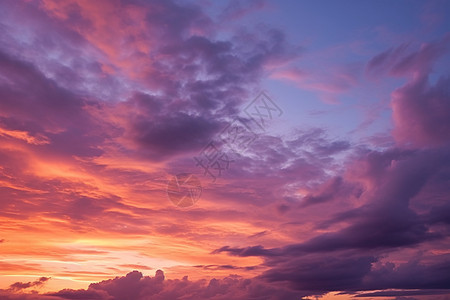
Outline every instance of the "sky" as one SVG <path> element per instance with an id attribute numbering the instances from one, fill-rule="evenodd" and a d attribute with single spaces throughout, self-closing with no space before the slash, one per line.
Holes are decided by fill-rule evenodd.
<path id="1" fill-rule="evenodd" d="M 284 1 L 140 0 L 4 0 L 0 2 L 0 299 L 60 300 L 65 299 L 172 299 L 247 299 L 288 300 L 313 299 L 450 300 L 450 2 L 405 0 Z"/>

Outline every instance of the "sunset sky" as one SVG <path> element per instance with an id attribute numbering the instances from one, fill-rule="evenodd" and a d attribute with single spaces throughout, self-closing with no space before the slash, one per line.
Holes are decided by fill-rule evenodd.
<path id="1" fill-rule="evenodd" d="M 105 299 L 288 300 L 313 299 L 450 300 L 450 1 L 382 0 L 305 1 L 287 0 L 218 1 L 210 0 L 0 0 L 0 299 Z"/>

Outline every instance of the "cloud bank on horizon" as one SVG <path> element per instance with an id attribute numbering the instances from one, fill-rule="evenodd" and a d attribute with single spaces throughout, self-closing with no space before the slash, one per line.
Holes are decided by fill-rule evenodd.
<path id="1" fill-rule="evenodd" d="M 388 299 L 450 299 L 450 32 L 449 3 L 442 1 L 359 2 L 267 1 L 20 0 L 4 0 L 0 4 L 0 299 L 310 299 L 315 296 L 325 299 L 371 298 Z M 208 179 L 193 158 L 234 120 L 252 122 L 242 111 L 261 90 L 267 90 L 283 113 L 242 152 L 236 155 L 216 182 Z M 174 174 L 194 172 L 204 185 L 201 198 L 192 208 L 175 207 L 167 197 L 167 182 Z"/>

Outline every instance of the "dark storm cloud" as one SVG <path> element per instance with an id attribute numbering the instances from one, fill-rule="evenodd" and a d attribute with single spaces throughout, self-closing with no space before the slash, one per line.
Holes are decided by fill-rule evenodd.
<path id="1" fill-rule="evenodd" d="M 381 253 L 439 240 L 446 241 L 446 230 L 429 229 L 434 223 L 445 224 L 446 208 L 414 211 L 411 204 L 413 197 L 417 202 L 426 200 L 420 192 L 430 185 L 434 186 L 442 180 L 450 170 L 448 148 L 426 150 L 398 150 L 362 153 L 360 158 L 354 162 L 355 169 L 349 166 L 349 174 L 371 186 L 371 190 L 362 194 L 365 204 L 360 207 L 337 214 L 319 227 L 323 229 L 345 225 L 342 229 L 317 235 L 301 243 L 278 248 L 265 248 L 261 246 L 239 247 L 225 246 L 214 251 L 213 254 L 224 253 L 239 257 L 258 256 L 265 259 L 265 265 L 271 268 L 260 277 L 270 281 L 289 282 L 293 288 L 301 290 L 327 291 L 387 289 L 385 288 L 411 289 L 415 287 L 422 289 L 441 289 L 450 288 L 448 257 L 443 256 L 431 264 L 420 261 L 413 261 L 399 265 L 389 264 L 378 266 Z M 336 197 L 344 179 L 340 178 L 333 181 L 325 186 L 323 196 Z M 305 205 L 313 201 L 313 197 L 306 197 Z M 354 192 L 350 187 L 344 194 Z M 449 188 L 441 187 L 440 194 Z M 318 202 L 329 200 L 316 198 Z M 351 182 L 346 182 L 350 186 L 355 184 Z"/>

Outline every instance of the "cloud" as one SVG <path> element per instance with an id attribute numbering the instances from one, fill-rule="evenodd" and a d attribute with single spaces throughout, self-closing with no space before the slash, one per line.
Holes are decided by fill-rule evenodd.
<path id="1" fill-rule="evenodd" d="M 372 58 L 366 66 L 366 71 L 371 74 L 376 73 L 381 76 L 386 73 L 396 76 L 408 77 L 408 81 L 405 85 L 395 90 L 391 96 L 391 103 L 394 125 L 393 135 L 399 145 L 413 147 L 432 147 L 447 144 L 449 139 L 449 115 L 450 107 L 449 78 L 445 75 L 439 77 L 434 84 L 429 81 L 433 71 L 441 58 L 449 53 L 450 36 L 447 34 L 440 39 L 421 45 L 419 50 L 411 51 L 412 46 L 404 44 L 386 51 Z"/>
<path id="2" fill-rule="evenodd" d="M 56 298 L 52 296 L 46 296 L 38 294 L 27 294 L 23 293 L 15 294 L 11 293 L 10 291 L 0 290 L 0 296 L 2 300 L 60 300 L 63 298 Z"/>
<path id="3" fill-rule="evenodd" d="M 278 285 L 272 285 L 253 279 L 246 279 L 239 276 L 233 275 L 220 279 L 190 281 L 186 276 L 182 279 L 165 279 L 164 273 L 158 269 L 154 277 L 144 276 L 140 272 L 136 271 L 130 272 L 125 276 L 91 284 L 87 290 L 62 290 L 58 292 L 47 294 L 47 296 L 56 296 L 62 299 L 140 299 L 147 299 L 149 298 L 157 300 L 170 299 L 233 299 L 242 300 L 251 298 L 258 299 L 297 299 L 303 296 L 303 293 L 293 291 Z"/>
<path id="4" fill-rule="evenodd" d="M 440 78 L 434 86 L 430 84 L 427 76 L 423 76 L 409 83 L 403 87 L 393 92 L 391 106 L 392 104 L 393 116 L 395 127 L 393 134 L 398 142 L 405 145 L 412 145 L 418 147 L 429 147 L 447 144 L 450 139 L 450 91 L 449 93 L 450 78 Z"/>
<path id="5" fill-rule="evenodd" d="M 350 290 L 355 291 L 385 289 L 391 288 L 398 289 L 448 289 L 446 271 L 449 258 L 445 255 L 431 258 L 433 263 L 418 260 L 405 263 L 381 264 L 381 253 L 388 253 L 397 249 L 426 244 L 439 240 L 443 242 L 447 241 L 446 230 L 431 229 L 435 222 L 442 224 L 447 210 L 442 209 L 439 213 L 435 210 L 413 209 L 412 201 L 427 201 L 427 195 L 422 192 L 432 186 L 440 189 L 437 193 L 442 194 L 449 189 L 441 185 L 441 178 L 450 170 L 448 148 L 443 148 L 417 151 L 394 149 L 383 152 L 370 151 L 361 153 L 359 158 L 348 165 L 344 177 L 333 179 L 323 186 L 324 201 L 330 201 L 334 198 L 344 198 L 361 188 L 363 192 L 356 195 L 363 206 L 333 214 L 317 227 L 327 231 L 297 244 L 290 244 L 283 247 L 268 248 L 261 246 L 235 247 L 225 246 L 215 250 L 213 254 L 225 253 L 239 257 L 261 257 L 265 259 L 264 265 L 270 269 L 262 273 L 261 278 L 271 281 L 289 282 L 291 287 L 300 290 L 312 290 L 317 292 Z M 321 203 L 319 196 L 306 196 L 302 209 L 315 202 Z M 349 187 L 339 194 L 343 184 Z"/>
<path id="6" fill-rule="evenodd" d="M 319 93 L 319 98 L 326 103 L 331 104 L 335 104 L 339 103 L 337 97 L 342 95 L 346 92 L 348 92 L 353 88 L 355 88 L 360 81 L 362 66 L 357 63 L 355 64 L 346 64 L 338 66 L 323 66 L 323 69 L 327 69 L 327 72 L 323 72 L 315 70 L 301 69 L 297 67 L 290 67 L 279 68 L 273 71 L 270 75 L 271 78 L 279 80 L 283 80 L 295 84 L 299 89 L 315 91 Z M 303 59 L 307 59 L 306 55 Z"/>
<path id="7" fill-rule="evenodd" d="M 245 37 L 238 35 L 228 40 L 221 40 L 205 35 L 201 36 L 191 32 L 212 22 L 197 5 L 183 5 L 170 1 L 141 3 L 119 1 L 120 10 L 106 0 L 91 5 L 79 0 L 58 7 L 53 1 L 47 0 L 38 5 L 30 2 L 23 11 L 18 10 L 16 3 L 7 1 L 4 5 L 25 16 L 40 29 L 50 31 L 51 44 L 37 36 L 35 41 L 42 50 L 52 53 L 66 52 L 71 56 L 77 47 L 82 49 L 84 55 L 79 63 L 67 62 L 68 57 L 64 57 L 60 64 L 39 53 L 40 62 L 35 60 L 29 51 L 19 57 L 9 50 L 24 47 L 11 34 L 6 41 L 9 48 L 0 49 L 0 63 L 4 74 L 0 91 L 3 100 L 0 104 L 2 112 L 0 121 L 6 125 L 2 132 L 17 135 L 21 132 L 22 139 L 41 144 L 45 141 L 46 149 L 64 154 L 92 157 L 102 155 L 106 144 L 116 143 L 116 147 L 127 146 L 126 156 L 133 152 L 142 158 L 158 161 L 199 149 L 224 126 L 225 120 L 235 116 L 238 106 L 249 97 L 248 89 L 254 87 L 263 76 L 265 67 L 275 61 L 289 59 L 296 54 L 281 32 L 273 29 L 263 29 L 245 33 Z M 113 85 L 119 87 L 114 95 L 104 95 L 102 91 L 110 90 Z M 111 37 L 111 26 L 122 26 L 118 33 Z M 113 21 L 107 27 L 102 21 L 105 17 Z M 120 43 L 127 43 L 129 50 L 123 50 Z M 5 23 L 9 27 L 14 20 L 6 18 Z M 133 25 L 138 19 L 143 28 Z M 83 73 L 85 78 L 73 78 Z M 122 83 L 113 82 L 118 78 L 122 79 Z M 65 72 L 62 79 L 59 72 Z M 30 44 L 26 50 L 36 45 Z M 109 73 L 105 69 L 115 70 Z"/>
<path id="8" fill-rule="evenodd" d="M 426 295 L 426 290 L 441 289 L 447 289 L 446 294 L 449 288 L 448 283 L 449 278 L 447 274 L 449 262 L 448 255 L 443 255 L 432 264 L 416 261 L 400 264 L 388 263 L 384 264 L 380 263 L 380 257 L 345 251 L 332 251 L 325 253 L 305 253 L 299 250 L 294 246 L 290 246 L 280 249 L 262 249 L 262 247 L 254 247 L 238 251 L 238 249 L 219 249 L 240 256 L 256 255 L 265 257 L 265 266 L 270 268 L 257 277 L 269 282 L 287 282 L 291 288 L 301 291 L 309 291 L 309 294 L 318 294 L 333 291 L 353 291 L 399 289 L 423 289 Z M 248 252 L 252 249 L 258 248 L 259 251 Z"/>
<path id="9" fill-rule="evenodd" d="M 359 289 L 363 289 L 363 278 L 370 272 L 372 263 L 376 261 L 374 257 L 361 255 L 359 256 L 318 255 L 314 256 L 293 258 L 275 263 L 270 270 L 263 273 L 260 277 L 272 282 L 289 282 L 291 287 L 298 290 L 309 291 L 314 291 L 318 293 L 324 293 L 328 291 L 338 291 Z"/>
<path id="10" fill-rule="evenodd" d="M 6 16 L 2 20 L 3 28 L 10 28 L 11 32 L 2 36 L 4 42 L 0 48 L 0 138 L 6 147 L 0 149 L 3 164 L 10 174 L 3 174 L 8 186 L 1 190 L 3 213 L 18 219 L 27 217 L 37 212 L 63 219 L 69 218 L 79 226 L 90 226 L 90 220 L 99 216 L 114 215 L 114 219 L 136 219 L 123 212 L 109 211 L 112 207 L 134 209 L 123 204 L 121 195 L 111 195 L 105 188 L 112 178 L 122 177 L 122 183 L 132 178 L 144 181 L 149 172 L 131 170 L 129 162 L 121 165 L 121 171 L 95 161 L 119 162 L 128 159 L 137 165 L 186 160 L 187 156 L 203 147 L 236 113 L 263 75 L 266 66 L 276 61 L 292 58 L 296 53 L 288 43 L 282 32 L 274 29 L 263 29 L 239 33 L 230 38 L 220 39 L 211 34 L 201 34 L 197 31 L 213 23 L 199 6 L 172 2 L 151 2 L 117 1 L 119 9 L 106 0 L 91 4 L 81 1 L 71 1 L 61 6 L 49 1 L 18 3 L 14 1 L 2 2 L 3 11 L 11 11 L 17 18 Z M 20 40 L 21 32 L 29 32 L 29 39 Z M 28 20 L 20 25 L 15 24 L 18 17 Z M 117 26 L 115 35 L 111 35 L 112 26 Z M 125 51 L 122 44 L 130 46 Z M 39 193 L 46 193 L 43 200 Z M 34 199 L 33 204 L 25 199 Z"/>
<path id="11" fill-rule="evenodd" d="M 405 296 L 410 296 L 433 295 L 437 295 L 448 294 L 448 290 L 405 290 L 403 291 L 380 291 L 376 292 L 362 293 L 354 296 L 358 298 L 373 297 L 390 297 L 401 296 L 396 298 L 394 299 L 403 300 L 413 300 L 418 298 L 407 297 Z"/>
<path id="12" fill-rule="evenodd" d="M 17 282 L 10 285 L 9 290 L 16 292 L 19 291 L 33 287 L 39 287 L 45 284 L 50 278 L 48 277 L 42 277 L 37 280 L 32 282 L 22 283 L 24 282 Z"/>
<path id="13" fill-rule="evenodd" d="M 441 39 L 422 44 L 419 50 L 415 51 L 411 51 L 412 46 L 409 44 L 402 44 L 396 47 L 391 48 L 375 56 L 366 64 L 366 73 L 379 76 L 386 72 L 394 76 L 402 76 L 409 75 L 426 74 L 431 72 L 433 64 L 449 51 L 450 35 L 446 34 Z"/>
<path id="14" fill-rule="evenodd" d="M 247 15 L 259 10 L 263 9 L 269 5 L 265 0 L 260 0 L 248 2 L 241 2 L 232 0 L 229 3 L 222 12 L 220 16 L 223 22 L 228 22 L 231 20 L 236 21 L 234 20 L 240 19 Z"/>

